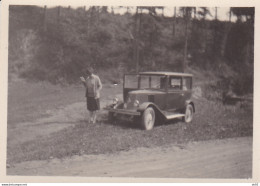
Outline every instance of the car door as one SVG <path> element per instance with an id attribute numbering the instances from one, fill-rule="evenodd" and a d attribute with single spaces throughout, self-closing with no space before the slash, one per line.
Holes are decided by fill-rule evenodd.
<path id="1" fill-rule="evenodd" d="M 169 76 L 167 88 L 168 88 L 167 93 L 167 102 L 166 100 L 167 106 L 167 110 L 169 111 L 173 111 L 177 110 L 182 109 L 185 104 L 185 95 L 184 91 L 182 87 L 182 83 L 183 81 L 182 77 L 176 76 Z"/>

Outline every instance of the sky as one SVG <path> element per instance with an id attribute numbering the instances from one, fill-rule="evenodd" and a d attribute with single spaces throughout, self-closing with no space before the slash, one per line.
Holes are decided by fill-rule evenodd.
<path id="1" fill-rule="evenodd" d="M 218 20 L 224 21 L 228 21 L 229 19 L 229 11 L 230 7 L 218 7 Z M 127 11 L 126 7 L 124 7 L 114 6 L 113 9 L 114 13 L 117 14 L 123 14 Z M 165 7 L 164 10 L 164 15 L 167 16 L 172 17 L 174 13 L 174 7 Z M 207 15 L 206 19 L 210 20 L 215 19 L 215 7 L 208 7 L 212 16 Z M 135 7 L 133 7 L 129 10 L 131 13 L 135 13 Z M 234 16 L 232 16 L 231 19 L 231 21 L 236 21 L 236 17 Z M 162 14 L 162 11 L 158 10 L 157 9 L 157 14 Z M 108 11 L 111 12 L 112 10 L 112 8 L 110 7 L 108 7 Z M 71 6 L 71 8 L 75 8 L 74 9 L 78 8 L 78 6 Z M 197 11 L 199 8 L 200 7 L 197 7 Z M 178 10 L 177 12 L 177 17 L 178 15 Z M 47 7 L 50 8 L 50 6 Z M 85 8 L 88 9 L 88 7 Z M 178 6 L 177 9 L 179 8 Z"/>
<path id="2" fill-rule="evenodd" d="M 225 21 L 229 20 L 229 7 L 218 7 L 218 19 L 222 21 Z M 173 16 L 174 12 L 174 7 L 165 7 L 164 11 L 164 15 L 167 16 Z M 212 15 L 213 16 L 208 16 L 205 18 L 210 19 L 214 19 L 215 17 L 215 7 L 207 7 L 209 8 Z M 115 6 L 114 11 L 116 13 L 121 13 L 121 14 L 126 12 L 126 8 L 116 8 Z M 159 14 L 162 13 L 160 10 L 157 11 Z M 136 10 L 132 10 L 133 14 L 135 11 Z M 233 20 L 234 19 L 236 18 L 233 16 L 232 16 L 233 17 L 232 22 Z M 109 10 L 111 11 L 110 8 Z M 177 8 L 178 10 L 178 7 Z M 198 10 L 198 7 L 197 8 Z M 178 15 L 178 12 L 177 13 Z"/>

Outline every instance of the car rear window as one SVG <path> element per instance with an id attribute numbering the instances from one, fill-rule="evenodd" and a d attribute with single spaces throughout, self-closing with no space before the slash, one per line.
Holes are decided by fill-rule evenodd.
<path id="1" fill-rule="evenodd" d="M 171 90 L 181 90 L 181 77 L 170 77 L 169 88 Z"/>

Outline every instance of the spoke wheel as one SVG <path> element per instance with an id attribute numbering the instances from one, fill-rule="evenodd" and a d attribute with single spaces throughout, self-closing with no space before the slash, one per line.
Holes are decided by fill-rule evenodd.
<path id="1" fill-rule="evenodd" d="M 192 121 L 193 117 L 193 109 L 192 104 L 191 106 L 190 104 L 186 106 L 185 117 L 184 115 L 184 120 L 186 123 L 190 123 Z"/>
<path id="2" fill-rule="evenodd" d="M 151 130 L 154 126 L 155 120 L 155 112 L 153 108 L 152 107 L 148 107 L 143 113 L 142 118 L 141 124 L 142 124 L 143 129 L 147 130 Z"/>

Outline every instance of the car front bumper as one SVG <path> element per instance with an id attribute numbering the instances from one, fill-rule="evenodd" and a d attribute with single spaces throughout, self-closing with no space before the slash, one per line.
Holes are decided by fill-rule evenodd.
<path id="1" fill-rule="evenodd" d="M 107 108 L 105 108 L 105 110 L 109 110 L 108 111 L 113 113 L 122 114 L 136 116 L 140 116 L 141 114 L 141 113 L 135 110 L 121 109 Z"/>

